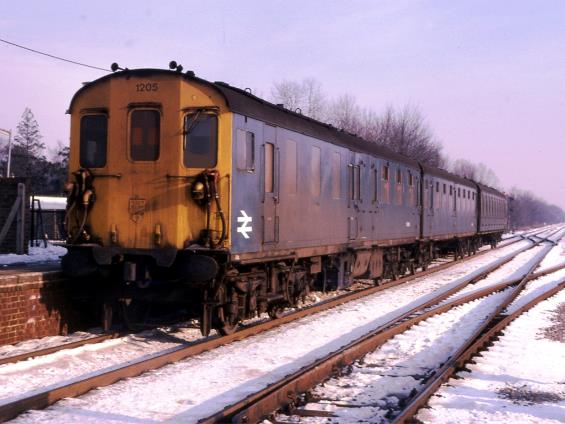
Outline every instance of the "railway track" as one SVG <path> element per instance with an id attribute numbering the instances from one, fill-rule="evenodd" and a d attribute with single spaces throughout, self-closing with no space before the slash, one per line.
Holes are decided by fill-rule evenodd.
<path id="1" fill-rule="evenodd" d="M 130 333 L 124 332 L 113 332 L 102 334 L 78 340 L 29 351 L 14 355 L 0 357 L 0 365 L 8 364 L 48 355 L 65 350 L 74 349 L 79 347 L 103 342 L 121 337 Z M 455 262 L 448 262 L 434 265 L 427 270 L 418 272 L 414 275 L 403 277 L 393 281 L 389 281 L 382 284 L 375 290 L 372 286 L 364 292 L 362 288 L 358 293 L 362 296 L 371 294 L 384 289 L 393 285 L 406 283 L 413 279 L 446 269 L 453 265 L 467 261 L 491 251 L 492 250 L 483 250 L 473 255 L 460 259 Z M 536 237 L 540 234 L 543 234 L 548 230 L 544 228 L 534 231 L 530 231 L 524 234 L 507 238 L 500 243 L 499 248 L 505 247 L 523 240 L 528 239 L 534 243 L 538 240 L 527 238 L 530 237 Z M 329 307 L 345 302 L 356 299 L 357 295 L 345 294 L 335 299 L 338 303 L 325 305 Z M 307 309 L 310 307 L 306 307 L 302 309 Z"/>
<path id="2" fill-rule="evenodd" d="M 447 268 L 454 263 L 450 263 L 430 269 L 424 273 L 420 273 L 415 276 L 406 277 L 397 281 L 335 298 L 309 308 L 291 313 L 279 319 L 249 326 L 229 336 L 221 337 L 212 337 L 200 342 L 174 348 L 163 354 L 156 354 L 147 359 L 135 361 L 123 367 L 119 367 L 99 373 L 87 379 L 81 379 L 68 384 L 61 384 L 48 390 L 38 391 L 32 396 L 17 399 L 17 401 L 0 403 L 0 420 L 7 420 L 26 410 L 43 408 L 64 397 L 77 396 L 94 388 L 111 384 L 121 379 L 138 375 L 146 371 L 160 367 L 166 364 L 180 360 L 234 341 L 242 339 L 303 317 L 373 293 L 410 281 L 415 278 L 430 274 Z M 469 277 L 465 283 L 458 284 L 458 288 L 478 280 L 509 261 L 514 255 L 508 255 L 504 259 L 476 274 Z M 420 306 L 420 309 L 427 307 L 449 296 L 458 289 L 454 289 L 443 292 L 441 296 Z M 520 248 L 518 252 L 524 251 L 531 246 Z M 544 242 L 540 240 L 533 245 Z"/>
<path id="3" fill-rule="evenodd" d="M 342 369 L 367 355 L 392 338 L 420 322 L 459 306 L 499 291 L 504 290 L 504 299 L 475 332 L 465 340 L 464 344 L 438 369 L 432 372 L 426 383 L 413 390 L 411 398 L 402 400 L 405 405 L 401 413 L 386 417 L 396 423 L 402 423 L 410 421 L 421 407 L 426 405 L 427 401 L 440 385 L 449 379 L 498 334 L 514 319 L 540 302 L 550 297 L 565 287 L 565 277 L 555 287 L 546 291 L 512 313 L 507 315 L 502 313 L 520 293 L 528 282 L 547 274 L 563 268 L 563 265 L 548 269 L 543 273 L 535 274 L 534 270 L 546 255 L 540 255 L 523 277 L 478 290 L 452 301 L 440 303 L 430 308 L 416 308 L 391 321 L 380 329 L 319 360 L 257 393 L 212 415 L 201 421 L 206 423 L 219 422 L 257 422 L 282 408 L 292 411 L 288 414 L 298 417 L 334 417 L 333 413 L 323 410 L 296 409 L 301 400 L 299 395 L 306 393 L 316 385 L 339 373 Z M 543 252 L 550 252 L 551 244 Z"/>

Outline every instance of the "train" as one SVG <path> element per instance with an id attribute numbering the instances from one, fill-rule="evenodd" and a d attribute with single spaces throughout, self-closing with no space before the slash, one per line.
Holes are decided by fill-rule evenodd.
<path id="1" fill-rule="evenodd" d="M 68 112 L 71 118 L 68 195 L 66 217 L 67 253 L 62 259 L 62 269 L 70 278 L 96 280 L 104 294 L 104 325 L 108 328 L 119 305 L 125 309 L 148 302 L 174 302 L 196 312 L 203 335 L 215 329 L 224 335 L 234 331 L 241 321 L 265 312 L 274 318 L 306 296 L 312 288 L 344 288 L 357 279 L 392 279 L 426 266 L 441 253 L 453 252 L 456 257 L 471 254 L 485 244 L 495 245 L 508 226 L 508 202 L 506 196 L 498 190 L 411 159 L 349 133 L 253 95 L 250 90 L 204 80 L 173 62 L 170 69 L 122 69 L 113 64 L 113 72 L 81 87 L 72 98 Z"/>

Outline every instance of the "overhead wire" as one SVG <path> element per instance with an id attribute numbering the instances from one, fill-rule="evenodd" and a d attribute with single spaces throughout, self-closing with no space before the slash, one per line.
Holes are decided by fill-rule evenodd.
<path id="1" fill-rule="evenodd" d="M 2 42 L 31 52 L 49 57 L 55 59 L 77 65 L 86 67 L 103 71 L 107 71 L 109 72 L 112 70 L 108 69 L 99 67 L 64 58 L 54 55 L 33 49 L 25 46 L 14 43 L 0 38 L 0 42 Z"/>

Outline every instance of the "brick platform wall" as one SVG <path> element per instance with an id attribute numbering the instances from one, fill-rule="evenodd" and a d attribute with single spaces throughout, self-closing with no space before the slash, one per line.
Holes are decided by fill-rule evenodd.
<path id="1" fill-rule="evenodd" d="M 14 275 L 0 275 L 0 345 L 11 344 L 33 338 L 65 334 L 69 331 L 73 331 L 81 327 L 79 320 L 80 316 L 76 310 L 72 298 L 69 294 L 70 289 L 68 280 L 64 279 L 61 272 L 30 272 Z"/>

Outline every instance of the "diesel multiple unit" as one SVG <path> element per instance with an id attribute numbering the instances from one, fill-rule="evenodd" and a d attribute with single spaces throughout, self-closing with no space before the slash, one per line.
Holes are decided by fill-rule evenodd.
<path id="1" fill-rule="evenodd" d="M 277 316 L 284 307 L 295 304 L 314 284 L 327 288 L 345 286 L 354 278 L 389 279 L 427 265 L 440 251 L 451 250 L 457 255 L 469 254 L 485 243 L 495 244 L 507 225 L 507 198 L 499 191 L 404 157 L 385 148 L 273 104 L 221 82 L 212 83 L 195 77 L 193 73 L 149 69 L 118 71 L 83 86 L 70 102 L 71 140 L 69 197 L 67 209 L 68 253 L 63 260 L 63 268 L 72 277 L 104 276 L 109 283 L 107 299 L 129 304 L 150 299 L 184 302 L 200 312 L 202 331 L 206 334 L 214 327 L 225 333 L 232 331 L 240 320 L 264 312 Z"/>

